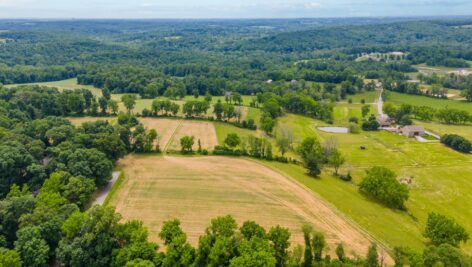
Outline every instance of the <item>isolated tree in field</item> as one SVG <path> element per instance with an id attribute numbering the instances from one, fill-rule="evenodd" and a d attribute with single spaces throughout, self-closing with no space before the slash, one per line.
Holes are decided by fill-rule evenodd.
<path id="1" fill-rule="evenodd" d="M 371 109 L 370 105 L 363 105 L 361 110 L 362 114 L 362 117 L 365 118 L 370 112 L 370 107 Z"/>
<path id="2" fill-rule="evenodd" d="M 205 100 L 207 103 L 211 103 L 212 101 L 212 95 L 207 91 L 206 90 L 205 96 Z"/>
<path id="3" fill-rule="evenodd" d="M 241 94 L 240 94 L 236 92 L 236 93 L 233 94 L 232 97 L 233 102 L 237 104 L 237 105 L 241 105 L 241 104 L 243 100 Z"/>
<path id="4" fill-rule="evenodd" d="M 119 107 L 118 106 L 118 102 L 112 99 L 108 101 L 108 105 L 110 109 L 111 110 L 113 115 L 116 115 L 118 111 Z"/>
<path id="5" fill-rule="evenodd" d="M 338 174 L 339 168 L 344 164 L 345 160 L 345 159 L 342 155 L 338 150 L 334 150 L 328 157 L 328 164 L 329 164 L 334 168 L 336 177 Z"/>
<path id="6" fill-rule="evenodd" d="M 453 219 L 447 217 L 443 215 L 434 212 L 429 214 L 426 227 L 423 233 L 423 236 L 430 239 L 433 245 L 438 246 L 442 244 L 448 244 L 453 246 L 458 247 L 461 242 L 468 242 L 469 236 L 464 227 L 460 225 Z"/>
<path id="7" fill-rule="evenodd" d="M 227 146 L 231 148 L 233 148 L 239 145 L 241 141 L 238 135 L 234 133 L 229 133 L 231 134 L 228 134 L 224 141 Z"/>
<path id="8" fill-rule="evenodd" d="M 282 155 L 283 156 L 284 156 L 286 152 L 290 149 L 291 145 L 290 141 L 287 137 L 283 136 L 278 136 L 276 140 L 276 144 L 279 150 Z"/>
<path id="9" fill-rule="evenodd" d="M 318 140 L 314 137 L 306 137 L 297 149 L 297 151 L 300 155 L 305 166 L 308 170 L 308 175 L 317 177 L 321 172 L 322 165 L 324 161 L 323 152 L 321 145 Z"/>
<path id="10" fill-rule="evenodd" d="M 374 167 L 367 171 L 367 175 L 363 179 L 359 185 L 359 190 L 364 193 L 377 200 L 392 208 L 401 209 L 405 209 L 404 202 L 408 199 L 409 195 L 407 186 L 399 182 L 396 178 L 396 174 L 392 171 L 384 167 Z"/>
<path id="11" fill-rule="evenodd" d="M 132 113 L 131 112 L 134 108 L 136 104 L 137 97 L 135 95 L 129 94 L 124 94 L 121 99 L 124 105 L 128 111 L 128 113 Z"/>
<path id="12" fill-rule="evenodd" d="M 185 136 L 180 139 L 181 149 L 182 153 L 188 153 L 192 152 L 192 148 L 194 144 L 194 136 Z"/>
<path id="13" fill-rule="evenodd" d="M 217 103 L 214 104 L 214 112 L 216 116 L 217 120 L 221 120 L 223 115 L 223 103 L 222 105 L 221 100 L 218 99 Z"/>
<path id="14" fill-rule="evenodd" d="M 275 126 L 276 122 L 276 120 L 270 116 L 270 114 L 266 112 L 264 112 L 261 117 L 260 119 L 261 129 L 264 130 L 265 133 L 269 135 L 271 134 Z"/>

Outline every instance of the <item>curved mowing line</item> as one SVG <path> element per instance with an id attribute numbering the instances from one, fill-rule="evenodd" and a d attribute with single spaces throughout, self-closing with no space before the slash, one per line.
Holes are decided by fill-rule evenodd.
<path id="1" fill-rule="evenodd" d="M 165 154 L 166 154 L 168 148 L 173 141 L 178 130 L 182 127 L 183 121 L 184 120 L 180 120 L 179 124 L 174 130 L 170 138 L 169 139 L 169 140 L 165 146 L 162 152 Z"/>

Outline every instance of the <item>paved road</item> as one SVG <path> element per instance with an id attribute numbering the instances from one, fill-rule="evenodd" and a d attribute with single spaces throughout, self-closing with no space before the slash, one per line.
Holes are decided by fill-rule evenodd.
<path id="1" fill-rule="evenodd" d="M 98 205 L 102 205 L 104 202 L 107 196 L 115 183 L 120 175 L 121 172 L 117 171 L 116 171 L 112 173 L 112 178 L 104 188 L 100 189 L 100 190 L 95 199 L 93 203 L 93 205 L 98 204 Z"/>

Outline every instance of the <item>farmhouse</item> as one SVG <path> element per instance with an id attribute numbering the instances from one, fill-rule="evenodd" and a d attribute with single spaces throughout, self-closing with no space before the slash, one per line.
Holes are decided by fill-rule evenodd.
<path id="1" fill-rule="evenodd" d="M 401 134 L 407 137 L 424 136 L 425 134 L 425 130 L 423 126 L 412 125 L 408 125 L 401 128 L 400 131 Z"/>

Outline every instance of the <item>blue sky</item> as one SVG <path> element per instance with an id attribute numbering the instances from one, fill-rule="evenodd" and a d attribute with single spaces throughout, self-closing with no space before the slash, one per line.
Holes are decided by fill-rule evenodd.
<path id="1" fill-rule="evenodd" d="M 0 18 L 285 18 L 308 17 L 347 17 L 370 16 L 427 16 L 450 15 L 472 15 L 472 0 L 284 0 L 158 0 L 14 0 L 0 0 Z"/>

